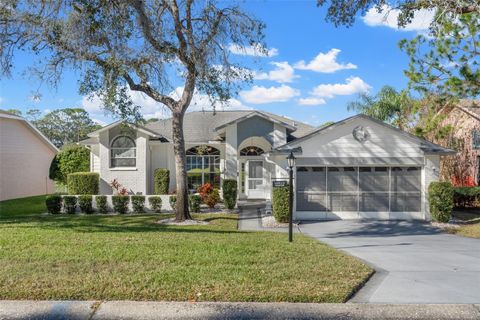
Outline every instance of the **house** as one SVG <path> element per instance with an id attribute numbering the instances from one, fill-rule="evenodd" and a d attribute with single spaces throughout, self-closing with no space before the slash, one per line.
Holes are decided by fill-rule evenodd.
<path id="1" fill-rule="evenodd" d="M 440 157 L 454 152 L 397 129 L 389 125 L 364 115 L 358 115 L 319 129 L 314 128 L 306 124 L 266 112 L 254 111 L 225 111 L 221 112 L 192 112 L 185 115 L 184 126 L 186 145 L 186 157 L 189 188 L 194 190 L 203 183 L 209 182 L 221 188 L 222 178 L 238 179 L 239 199 L 271 199 L 272 181 L 285 180 L 288 176 L 286 157 L 292 151 L 296 154 L 294 215 L 298 219 L 338 219 L 361 218 L 390 219 L 429 219 L 426 191 L 430 182 L 438 180 Z M 91 148 L 91 171 L 100 173 L 102 194 L 112 194 L 109 182 L 115 179 L 135 193 L 153 194 L 153 171 L 158 168 L 170 169 L 170 191 L 175 189 L 175 172 L 171 130 L 171 118 L 149 124 L 145 127 L 116 122 L 90 134 L 90 138 L 82 143 Z"/>
<path id="2" fill-rule="evenodd" d="M 49 170 L 51 162 L 58 150 L 38 129 L 22 117 L 0 110 L 0 201 L 10 199 L 38 195 L 47 194 L 55 192 L 55 187 L 53 181 L 49 179 Z"/>
<path id="3" fill-rule="evenodd" d="M 441 166 L 441 174 L 445 180 L 451 180 L 454 185 L 472 186 L 476 185 L 480 185 L 480 101 L 470 100 L 462 100 L 452 107 L 445 110 L 445 118 L 440 125 L 443 127 L 450 126 L 452 129 L 450 133 L 446 138 L 437 140 L 437 143 L 443 146 L 450 146 L 458 151 L 455 157 L 450 157 L 443 159 Z"/>

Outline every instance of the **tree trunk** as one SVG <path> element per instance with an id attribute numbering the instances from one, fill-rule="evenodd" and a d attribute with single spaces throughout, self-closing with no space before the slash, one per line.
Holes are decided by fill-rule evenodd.
<path id="1" fill-rule="evenodd" d="M 186 161 L 185 144 L 183 130 L 184 111 L 174 111 L 172 114 L 172 134 L 175 158 L 176 178 L 176 219 L 178 221 L 182 221 L 192 219 L 189 212 L 188 199 L 188 191 L 186 169 Z"/>

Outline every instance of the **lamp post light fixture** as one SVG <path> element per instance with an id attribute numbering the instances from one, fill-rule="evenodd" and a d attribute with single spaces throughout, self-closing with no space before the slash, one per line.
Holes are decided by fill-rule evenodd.
<path id="1" fill-rule="evenodd" d="M 295 161 L 296 159 L 293 153 L 293 151 L 292 150 L 287 158 L 287 162 L 289 169 L 289 242 L 293 242 L 293 168 L 295 165 Z"/>

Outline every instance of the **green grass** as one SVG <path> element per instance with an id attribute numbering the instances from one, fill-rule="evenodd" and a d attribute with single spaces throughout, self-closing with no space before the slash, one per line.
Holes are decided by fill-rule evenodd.
<path id="1" fill-rule="evenodd" d="M 372 273 L 371 269 L 357 260 L 311 238 L 296 234 L 293 244 L 287 243 L 287 234 L 268 232 L 240 232 L 236 230 L 237 223 L 236 215 L 199 215 L 195 218 L 209 221 L 209 226 L 167 226 L 154 223 L 158 216 L 146 215 L 132 216 L 49 216 L 27 217 L 11 213 L 19 211 L 9 211 L 10 217 L 0 219 L 0 299 L 40 299 L 125 300 L 270 301 L 315 302 L 344 302 Z"/>
<path id="2" fill-rule="evenodd" d="M 0 217 L 10 217 L 19 216 L 32 215 L 39 214 L 47 212 L 45 201 L 46 195 L 41 195 L 37 196 L 23 198 L 0 201 Z"/>

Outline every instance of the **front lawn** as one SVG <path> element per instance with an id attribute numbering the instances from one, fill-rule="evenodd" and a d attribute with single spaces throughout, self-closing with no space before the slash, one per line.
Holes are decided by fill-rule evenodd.
<path id="1" fill-rule="evenodd" d="M 47 212 L 45 201 L 46 195 L 41 195 L 39 196 L 35 196 L 15 199 L 0 201 L 0 217 L 9 217 L 30 215 L 34 215 L 43 213 Z"/>
<path id="2" fill-rule="evenodd" d="M 357 260 L 311 238 L 296 234 L 294 244 L 287 243 L 287 234 L 268 232 L 240 232 L 236 230 L 236 215 L 214 215 L 197 215 L 211 224 L 203 226 L 168 226 L 153 224 L 158 216 L 147 215 L 139 216 L 63 216 L 13 217 L 0 219 L 0 299 L 150 300 L 253 301 L 335 302 L 344 302 L 371 274 L 372 270 Z"/>

